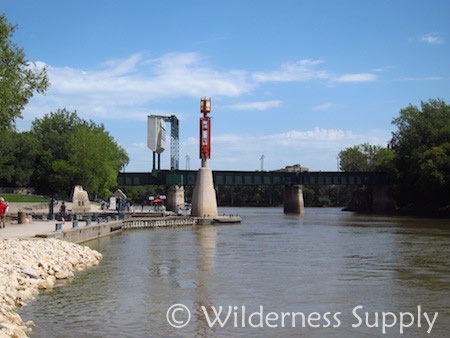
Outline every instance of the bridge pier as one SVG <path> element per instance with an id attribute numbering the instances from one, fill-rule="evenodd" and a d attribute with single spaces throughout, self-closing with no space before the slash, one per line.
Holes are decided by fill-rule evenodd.
<path id="1" fill-rule="evenodd" d="M 376 213 L 384 213 L 391 212 L 395 210 L 395 202 L 393 198 L 388 194 L 389 188 L 387 185 L 374 185 L 372 188 L 372 211 Z"/>
<path id="2" fill-rule="evenodd" d="M 304 205 L 303 192 L 300 185 L 285 185 L 284 190 L 284 214 L 293 214 L 304 215 Z"/>
<path id="3" fill-rule="evenodd" d="M 201 167 L 198 171 L 194 188 L 192 196 L 192 204 L 191 215 L 194 217 L 205 217 L 210 218 L 217 217 L 218 215 L 216 196 L 216 193 L 214 188 L 212 170 L 205 165 Z"/>
<path id="4" fill-rule="evenodd" d="M 172 211 L 177 213 L 178 212 L 178 208 L 177 206 L 184 203 L 185 202 L 184 187 L 179 185 L 172 185 L 168 187 L 167 192 L 167 204 L 166 206 L 167 210 Z"/>

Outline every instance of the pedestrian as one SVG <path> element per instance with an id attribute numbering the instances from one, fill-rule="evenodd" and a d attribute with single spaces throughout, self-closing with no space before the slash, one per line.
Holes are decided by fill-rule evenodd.
<path id="1" fill-rule="evenodd" d="M 0 197 L 0 227 L 5 228 L 6 224 L 5 222 L 8 206 L 3 197 Z"/>
<path id="2" fill-rule="evenodd" d="M 64 201 L 63 201 L 60 207 L 60 216 L 63 223 L 65 222 L 66 214 L 66 206 Z"/>

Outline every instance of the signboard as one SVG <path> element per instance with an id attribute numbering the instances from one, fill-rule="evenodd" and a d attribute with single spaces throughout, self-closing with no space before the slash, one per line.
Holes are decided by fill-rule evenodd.
<path id="1" fill-rule="evenodd" d="M 165 150 L 166 144 L 166 139 L 165 122 L 164 118 L 157 116 L 150 115 L 148 118 L 148 126 L 147 145 L 149 149 L 156 153 L 161 154 Z"/>

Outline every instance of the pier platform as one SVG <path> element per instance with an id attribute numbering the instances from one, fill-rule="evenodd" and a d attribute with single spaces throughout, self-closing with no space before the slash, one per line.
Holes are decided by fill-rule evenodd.
<path id="1" fill-rule="evenodd" d="M 138 213 L 134 214 L 125 214 L 123 218 L 119 219 L 118 215 L 105 215 L 94 217 L 77 217 L 72 220 L 60 221 L 29 217 L 30 222 L 21 224 L 14 218 L 7 221 L 6 228 L 0 229 L 0 239 L 17 238 L 56 238 L 76 243 L 81 243 L 86 241 L 113 234 L 118 233 L 124 230 L 165 227 L 171 227 L 190 226 L 212 224 L 233 224 L 240 223 L 242 219 L 238 216 L 219 216 L 212 218 L 204 218 L 185 216 L 169 216 L 141 214 Z"/>

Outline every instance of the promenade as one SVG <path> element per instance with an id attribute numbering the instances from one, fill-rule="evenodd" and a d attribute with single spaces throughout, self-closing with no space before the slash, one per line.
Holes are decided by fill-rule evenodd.
<path id="1" fill-rule="evenodd" d="M 32 219 L 31 223 L 25 224 L 18 224 L 17 221 L 8 218 L 6 222 L 6 228 L 0 228 L 0 239 L 32 238 L 39 234 L 47 234 L 55 232 L 56 223 L 62 223 L 61 221 L 51 220 Z M 10 216 L 17 216 L 18 211 L 24 211 L 28 213 L 36 212 L 39 213 L 43 213 L 48 212 L 48 206 L 46 209 L 44 204 L 40 206 L 35 203 L 9 203 L 8 214 Z M 69 220 L 62 224 L 62 230 L 67 230 L 72 228 L 72 222 Z M 72 207 L 70 202 L 65 202 L 69 211 Z M 92 209 L 96 210 L 97 206 L 93 204 Z"/>
<path id="2" fill-rule="evenodd" d="M 54 232 L 57 221 L 53 220 L 53 221 L 34 220 L 28 224 L 19 224 L 15 221 L 12 223 L 7 221 L 6 228 L 0 229 L 0 239 L 5 239 L 30 238 L 34 237 L 38 234 L 46 234 Z M 72 222 L 66 221 L 62 226 L 62 230 L 71 229 L 72 227 Z"/>

